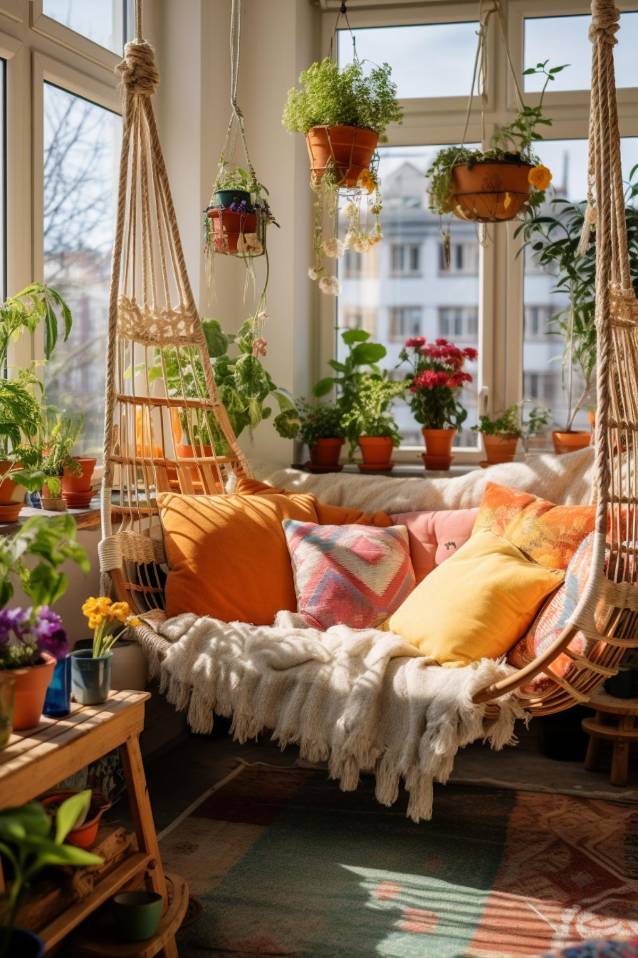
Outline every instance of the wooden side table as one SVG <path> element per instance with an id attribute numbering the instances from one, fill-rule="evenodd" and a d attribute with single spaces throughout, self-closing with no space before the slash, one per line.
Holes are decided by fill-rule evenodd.
<path id="1" fill-rule="evenodd" d="M 153 956 L 161 953 L 166 958 L 178 958 L 175 934 L 184 916 L 188 902 L 187 882 L 177 876 L 170 876 L 171 896 L 167 895 L 167 880 L 163 870 L 139 745 L 139 736 L 144 726 L 144 712 L 149 693 L 134 691 L 114 692 L 106 703 L 95 706 L 74 706 L 70 715 L 58 720 L 44 719 L 37 728 L 14 734 L 5 750 L 0 753 L 0 808 L 19 806 L 37 797 L 74 773 L 119 747 L 121 752 L 137 843 L 114 867 L 99 875 L 95 884 L 41 928 L 33 928 L 44 941 L 47 953 L 54 949 L 84 920 L 127 884 L 143 876 L 155 891 L 164 898 L 165 905 L 163 918 L 155 938 L 137 945 L 112 944 L 113 952 L 117 954 Z M 103 941 L 102 955 L 110 954 L 108 942 Z M 0 866 L 0 895 L 5 888 Z"/>
<path id="2" fill-rule="evenodd" d="M 594 695 L 588 704 L 596 710 L 595 717 L 582 719 L 583 730 L 589 734 L 590 738 L 585 761 L 585 769 L 594 770 L 598 769 L 600 745 L 603 740 L 611 741 L 613 745 L 610 779 L 611 784 L 622 787 L 627 785 L 628 776 L 630 744 L 638 742 L 638 728 L 634 725 L 638 714 L 638 698 L 626 699 L 614 697 L 602 690 Z"/>

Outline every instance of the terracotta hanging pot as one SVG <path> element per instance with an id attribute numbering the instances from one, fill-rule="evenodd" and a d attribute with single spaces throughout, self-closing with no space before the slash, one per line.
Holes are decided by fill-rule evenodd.
<path id="1" fill-rule="evenodd" d="M 77 457 L 76 460 L 82 471 L 80 475 L 75 474 L 66 466 L 62 478 L 62 487 L 61 492 L 62 496 L 68 508 L 84 508 L 88 506 L 93 496 L 92 479 L 97 460 L 91 457 Z"/>
<path id="2" fill-rule="evenodd" d="M 0 523 L 9 522 L 16 522 L 24 503 L 24 487 L 18 485 L 10 478 L 6 478 L 0 484 Z M 5 460 L 0 463 L 0 478 L 11 468 L 12 464 L 9 461 Z"/>
<path id="3" fill-rule="evenodd" d="M 514 219 L 523 208 L 529 197 L 529 173 L 532 167 L 527 163 L 507 161 L 487 160 L 471 164 L 462 164 L 455 166 L 452 172 L 455 205 L 453 212 L 458 218 L 483 222 L 500 222 Z"/>
<path id="4" fill-rule="evenodd" d="M 340 438 L 322 438 L 310 447 L 310 467 L 312 471 L 328 472 L 340 470 L 339 461 L 341 450 L 344 444 L 344 440 Z"/>
<path id="5" fill-rule="evenodd" d="M 568 431 L 552 431 L 552 438 L 554 449 L 556 454 L 564 454 L 585 448 L 591 444 L 592 438 L 591 432 L 584 430 L 570 430 Z"/>
<path id="6" fill-rule="evenodd" d="M 317 182 L 321 179 L 328 168 L 333 170 L 340 185 L 348 187 L 355 187 L 362 172 L 368 170 L 378 143 L 378 134 L 370 130 L 351 126 L 317 126 L 311 128 L 306 135 L 306 140 L 313 177 Z"/>
<path id="7" fill-rule="evenodd" d="M 47 653 L 42 653 L 42 663 L 24 668 L 12 669 L 11 673 L 15 679 L 15 703 L 13 721 L 13 730 L 20 730 L 32 728 L 39 725 L 47 689 L 51 681 L 56 662 L 55 658 Z"/>
<path id="8" fill-rule="evenodd" d="M 389 472 L 393 469 L 392 456 L 394 445 L 391 437 L 362 436 L 359 440 L 359 447 L 361 451 L 363 462 L 358 465 L 359 471 L 363 473 Z"/>
<path id="9" fill-rule="evenodd" d="M 483 434 L 483 439 L 486 457 L 485 464 L 489 465 L 503 463 L 512 462 L 516 453 L 518 442 L 518 437 L 514 435 L 487 435 Z"/>
<path id="10" fill-rule="evenodd" d="M 255 212 L 237 212 L 227 209 L 213 207 L 208 209 L 207 214 L 212 223 L 212 238 L 215 252 L 232 255 L 239 252 L 240 237 L 249 234 L 257 234 L 257 216 Z M 243 252 L 242 255 L 249 255 Z"/>
<path id="11" fill-rule="evenodd" d="M 426 451 L 422 456 L 426 469 L 437 471 L 449 471 L 452 459 L 451 450 L 457 430 L 453 428 L 434 429 L 422 428 L 422 433 L 424 440 Z"/>

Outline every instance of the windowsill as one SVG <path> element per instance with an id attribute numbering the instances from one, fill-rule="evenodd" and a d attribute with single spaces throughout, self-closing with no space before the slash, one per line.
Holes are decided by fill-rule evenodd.
<path id="1" fill-rule="evenodd" d="M 41 509 L 30 506 L 24 506 L 17 521 L 9 523 L 0 524 L 0 535 L 6 535 L 13 534 L 19 530 L 26 520 L 36 516 L 51 517 L 69 514 L 75 519 L 78 530 L 87 530 L 99 528 L 100 522 L 100 516 L 99 499 L 94 498 L 88 507 L 81 509 L 68 509 L 62 512 Z"/>
<path id="2" fill-rule="evenodd" d="M 375 474 L 391 478 L 408 478 L 413 477 L 424 478 L 454 478 L 482 468 L 476 463 L 469 463 L 452 465 L 448 471 L 438 471 L 426 470 L 423 465 L 404 463 L 394 464 L 392 471 Z M 340 474 L 359 475 L 361 474 L 356 463 L 344 463 Z M 298 464 L 292 463 L 291 468 L 308 473 L 313 472 L 304 464 Z"/>

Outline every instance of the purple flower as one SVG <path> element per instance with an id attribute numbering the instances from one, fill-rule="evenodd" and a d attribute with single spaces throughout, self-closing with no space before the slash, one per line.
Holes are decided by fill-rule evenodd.
<path id="1" fill-rule="evenodd" d="M 39 610 L 33 626 L 33 630 L 40 653 L 49 653 L 59 660 L 65 657 L 69 649 L 68 639 L 60 616 L 47 606 L 42 606 Z"/>
<path id="2" fill-rule="evenodd" d="M 8 644 L 13 637 L 22 640 L 25 634 L 30 632 L 29 617 L 29 611 L 18 607 L 11 609 L 5 608 L 0 609 L 0 646 Z"/>

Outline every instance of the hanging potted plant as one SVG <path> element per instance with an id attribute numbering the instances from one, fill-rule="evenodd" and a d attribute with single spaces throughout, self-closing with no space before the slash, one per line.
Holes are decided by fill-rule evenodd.
<path id="1" fill-rule="evenodd" d="M 139 625 L 139 620 L 132 613 L 127 602 L 114 602 L 108 597 L 90 597 L 83 604 L 82 611 L 93 634 L 91 648 L 75 650 L 71 653 L 72 677 L 72 695 L 75 701 L 83 705 L 99 704 L 107 700 L 111 689 L 111 663 L 113 646 L 129 627 Z"/>
<path id="2" fill-rule="evenodd" d="M 380 219 L 382 204 L 377 173 L 376 148 L 379 140 L 384 141 L 387 125 L 402 120 L 402 111 L 396 96 L 396 86 L 391 79 L 391 67 L 387 64 L 372 67 L 367 74 L 355 54 L 354 61 L 341 69 L 330 57 L 314 63 L 299 76 L 299 88 L 290 89 L 283 115 L 284 126 L 290 131 L 303 133 L 306 137 L 311 169 L 311 188 L 315 194 L 313 243 L 315 260 L 309 272 L 310 278 L 317 281 L 322 292 L 336 295 L 338 291 L 337 279 L 330 274 L 325 261 L 337 258 L 348 248 L 364 254 L 382 238 Z M 340 191 L 344 200 L 341 211 L 347 227 L 342 241 L 338 236 Z"/>
<path id="3" fill-rule="evenodd" d="M 75 540 L 75 524 L 70 516 L 51 518 L 35 517 L 26 521 L 20 530 L 12 536 L 0 538 L 0 669 L 8 670 L 15 679 L 15 701 L 14 724 L 15 729 L 30 728 L 38 724 L 47 688 L 50 683 L 56 661 L 66 654 L 68 642 L 61 620 L 51 607 L 65 591 L 68 579 L 59 569 L 67 559 L 76 562 L 84 572 L 88 572 L 89 566 L 85 551 Z M 14 591 L 14 581 L 18 582 L 33 604 L 30 608 L 7 608 Z"/>
<path id="4" fill-rule="evenodd" d="M 481 464 L 483 466 L 504 463 L 513 461 L 516 454 L 519 438 L 525 447 L 530 438 L 547 426 L 550 414 L 546 407 L 535 406 L 531 408 L 526 422 L 523 421 L 522 409 L 524 403 L 512 405 L 499 415 L 493 418 L 486 415 L 479 416 L 479 423 L 473 429 L 482 435 L 486 458 Z"/>
<path id="5" fill-rule="evenodd" d="M 390 472 L 393 466 L 392 459 L 393 449 L 400 445 L 401 436 L 396 423 L 390 411 L 393 401 L 405 392 L 405 383 L 392 381 L 385 371 L 381 373 L 364 373 L 357 386 L 356 400 L 350 409 L 345 412 L 342 418 L 345 436 L 349 440 L 352 454 L 353 446 L 358 445 L 363 461 L 357 466 L 362 473 Z"/>
<path id="6" fill-rule="evenodd" d="M 18 808 L 10 808 L 0 811 L 0 848 L 9 865 L 10 880 L 0 926 L 0 958 L 44 958 L 45 950 L 44 942 L 30 930 L 16 928 L 20 909 L 32 884 L 45 868 L 93 867 L 103 865 L 103 858 L 66 842 L 67 837 L 80 817 L 85 816 L 92 794 L 89 790 L 73 795 L 60 804 L 52 820 L 42 803 L 32 802 Z"/>
<path id="7" fill-rule="evenodd" d="M 454 437 L 468 416 L 459 399 L 459 395 L 463 386 L 473 381 L 473 376 L 464 370 L 466 361 L 474 362 L 478 357 L 477 350 L 471 347 L 461 348 L 441 338 L 430 344 L 422 337 L 414 337 L 407 340 L 399 355 L 401 360 L 409 365 L 410 370 L 406 378 L 406 387 L 409 394 L 409 403 L 416 421 L 421 424 L 426 450 L 423 458 L 426 469 L 439 470 L 449 470 L 452 459 L 451 452 Z"/>
<path id="8" fill-rule="evenodd" d="M 469 148 L 464 145 L 448 147 L 438 152 L 426 175 L 429 181 L 429 208 L 440 215 L 451 214 L 460 219 L 482 222 L 496 222 L 512 220 L 523 211 L 535 209 L 542 203 L 551 180 L 551 171 L 541 163 L 534 151 L 534 144 L 543 137 L 539 128 L 550 126 L 552 122 L 543 114 L 543 99 L 548 86 L 565 66 L 549 67 L 546 61 L 524 71 L 524 75 L 543 75 L 544 83 L 537 106 L 528 106 L 521 102 L 520 109 L 512 122 L 496 129 L 487 150 Z"/>
<path id="9" fill-rule="evenodd" d="M 269 224 L 277 225 L 269 206 L 267 188 L 257 181 L 254 170 L 232 165 L 222 157 L 219 162 L 210 202 L 205 212 L 205 247 L 208 253 L 252 257 L 264 255 L 266 242 L 266 229 Z"/>

